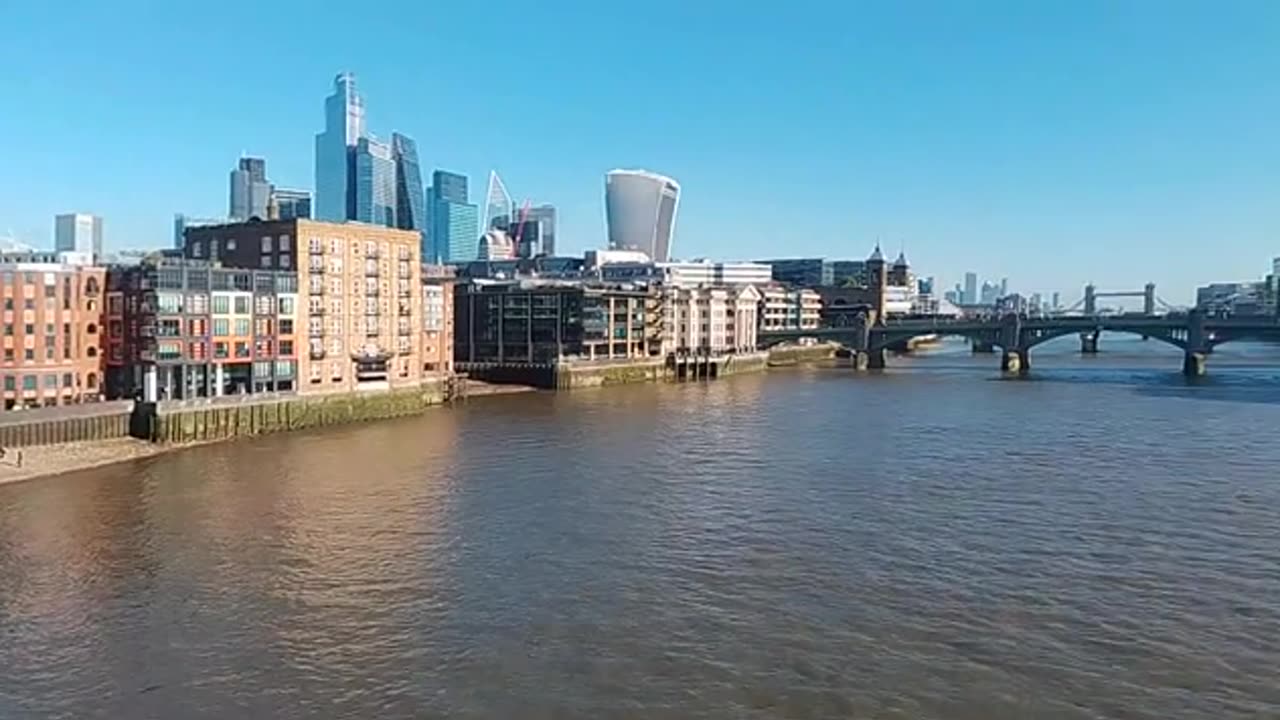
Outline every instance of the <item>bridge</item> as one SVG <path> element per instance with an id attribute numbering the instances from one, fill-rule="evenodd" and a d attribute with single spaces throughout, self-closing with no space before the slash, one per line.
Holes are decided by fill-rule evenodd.
<path id="1" fill-rule="evenodd" d="M 1280 322 L 1271 317 L 1209 317 L 1197 310 L 1186 313 L 1152 315 L 1135 313 L 1131 315 L 1033 317 L 1011 314 L 1000 317 L 967 319 L 927 318 L 874 321 L 874 312 L 857 315 L 847 326 L 800 330 L 768 331 L 758 333 L 761 348 L 811 337 L 837 342 L 852 352 L 856 369 L 884 368 L 888 350 L 921 336 L 961 336 L 971 340 L 975 346 L 1002 350 L 1001 369 L 1009 373 L 1027 373 L 1030 368 L 1030 351 L 1038 345 L 1066 335 L 1080 335 L 1084 352 L 1096 351 L 1098 335 L 1102 332 L 1128 333 L 1164 342 L 1182 350 L 1184 354 L 1183 373 L 1188 376 L 1200 376 L 1206 372 L 1206 359 L 1216 346 L 1233 341 L 1280 341 Z"/>

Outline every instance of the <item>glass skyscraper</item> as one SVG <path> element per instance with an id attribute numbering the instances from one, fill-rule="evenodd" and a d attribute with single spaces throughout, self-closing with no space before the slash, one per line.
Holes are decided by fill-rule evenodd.
<path id="1" fill-rule="evenodd" d="M 548 203 L 532 207 L 523 215 L 524 225 L 522 237 L 531 233 L 531 228 L 536 228 L 533 232 L 538 244 L 537 254 L 549 256 L 554 256 L 556 251 L 556 208 Z"/>
<path id="2" fill-rule="evenodd" d="M 501 229 L 509 228 L 514 219 L 514 204 L 510 195 L 501 179 L 495 171 L 491 171 L 486 196 L 484 227 L 485 231 L 496 228 Z"/>
<path id="3" fill-rule="evenodd" d="M 679 184 L 671 178 L 642 170 L 612 170 L 606 175 L 606 216 L 610 249 L 642 251 L 654 261 L 664 262 L 669 260 L 680 190 Z"/>
<path id="4" fill-rule="evenodd" d="M 425 232 L 427 228 L 424 206 L 425 200 L 418 155 L 415 141 L 408 137 L 399 133 L 392 133 L 392 155 L 395 166 L 396 201 L 396 226 L 401 229 Z"/>
<path id="5" fill-rule="evenodd" d="M 313 209 L 314 219 L 339 222 L 354 218 L 356 214 L 356 151 L 360 138 L 365 136 L 365 114 L 363 101 L 356 89 L 354 75 L 344 72 L 334 79 L 334 94 L 325 99 L 325 130 L 316 136 L 315 153 L 315 200 Z"/>
<path id="6" fill-rule="evenodd" d="M 354 212 L 350 219 L 361 222 L 392 227 L 396 227 L 396 170 L 390 146 L 370 137 L 360 137 L 354 152 Z"/>
<path id="7" fill-rule="evenodd" d="M 233 220 L 246 220 L 252 217 L 268 220 L 268 206 L 272 191 L 272 187 L 266 177 L 265 160 L 261 158 L 241 157 L 236 168 L 230 174 L 229 218 Z"/>
<path id="8" fill-rule="evenodd" d="M 427 194 L 427 205 L 430 219 L 424 257 L 428 262 L 445 263 L 463 263 L 478 259 L 480 240 L 480 225 L 478 207 L 468 202 L 468 179 L 463 175 L 437 170 L 432 174 L 432 185 Z"/>

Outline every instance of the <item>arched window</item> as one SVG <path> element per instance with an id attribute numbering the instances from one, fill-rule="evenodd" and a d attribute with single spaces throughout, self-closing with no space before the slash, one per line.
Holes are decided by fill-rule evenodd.
<path id="1" fill-rule="evenodd" d="M 95 297 L 99 291 L 99 284 L 96 277 L 90 277 L 86 280 L 84 291 L 87 297 Z"/>
<path id="2" fill-rule="evenodd" d="M 97 390 L 97 375 L 93 372 L 89 372 L 86 377 L 86 385 L 87 389 L 92 390 Z"/>
<path id="3" fill-rule="evenodd" d="M 97 357 L 98 353 L 98 349 L 94 346 L 90 345 L 87 349 L 87 356 L 91 358 Z"/>
<path id="4" fill-rule="evenodd" d="M 95 312 L 97 309 L 97 302 L 94 300 L 87 300 L 86 307 L 88 312 Z"/>
<path id="5" fill-rule="evenodd" d="M 86 327 L 86 332 L 91 335 L 97 334 L 97 324 L 90 322 Z"/>

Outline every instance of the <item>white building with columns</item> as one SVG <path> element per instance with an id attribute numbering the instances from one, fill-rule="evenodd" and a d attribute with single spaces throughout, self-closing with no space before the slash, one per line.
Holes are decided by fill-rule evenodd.
<path id="1" fill-rule="evenodd" d="M 662 355 L 720 355 L 755 351 L 757 344 L 758 316 L 761 293 L 753 286 L 748 285 L 737 287 L 715 286 L 682 287 L 665 285 L 661 290 L 663 324 L 662 333 Z"/>

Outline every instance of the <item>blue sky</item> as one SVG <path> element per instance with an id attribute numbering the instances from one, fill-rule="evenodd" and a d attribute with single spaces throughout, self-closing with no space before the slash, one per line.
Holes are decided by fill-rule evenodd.
<path id="1" fill-rule="evenodd" d="M 33 242 L 49 242 L 54 213 L 76 210 L 102 214 L 111 248 L 165 244 L 174 211 L 217 215 L 226 211 L 227 174 L 242 151 L 267 157 L 270 177 L 279 184 L 311 187 L 313 141 L 334 73 L 353 70 L 367 101 L 369 128 L 383 137 L 398 129 L 418 139 L 423 165 L 466 172 L 478 197 L 489 169 L 497 168 L 515 196 L 559 205 L 563 249 L 577 251 L 603 244 L 602 173 L 613 167 L 643 167 L 675 176 L 684 188 L 674 252 L 684 257 L 864 256 L 879 237 L 891 253 L 904 246 L 917 269 L 950 285 L 971 268 L 985 277 L 1010 276 L 1013 288 L 1078 296 L 1086 280 L 1117 289 L 1155 281 L 1166 299 L 1185 302 L 1197 282 L 1259 277 L 1280 252 L 1280 1 L 1242 0 L 808 2 L 768 3 L 672 0 L 642 2 L 387 2 L 361 5 L 344 14 L 312 1 L 0 2 L 0 167 L 0 227 Z"/>

